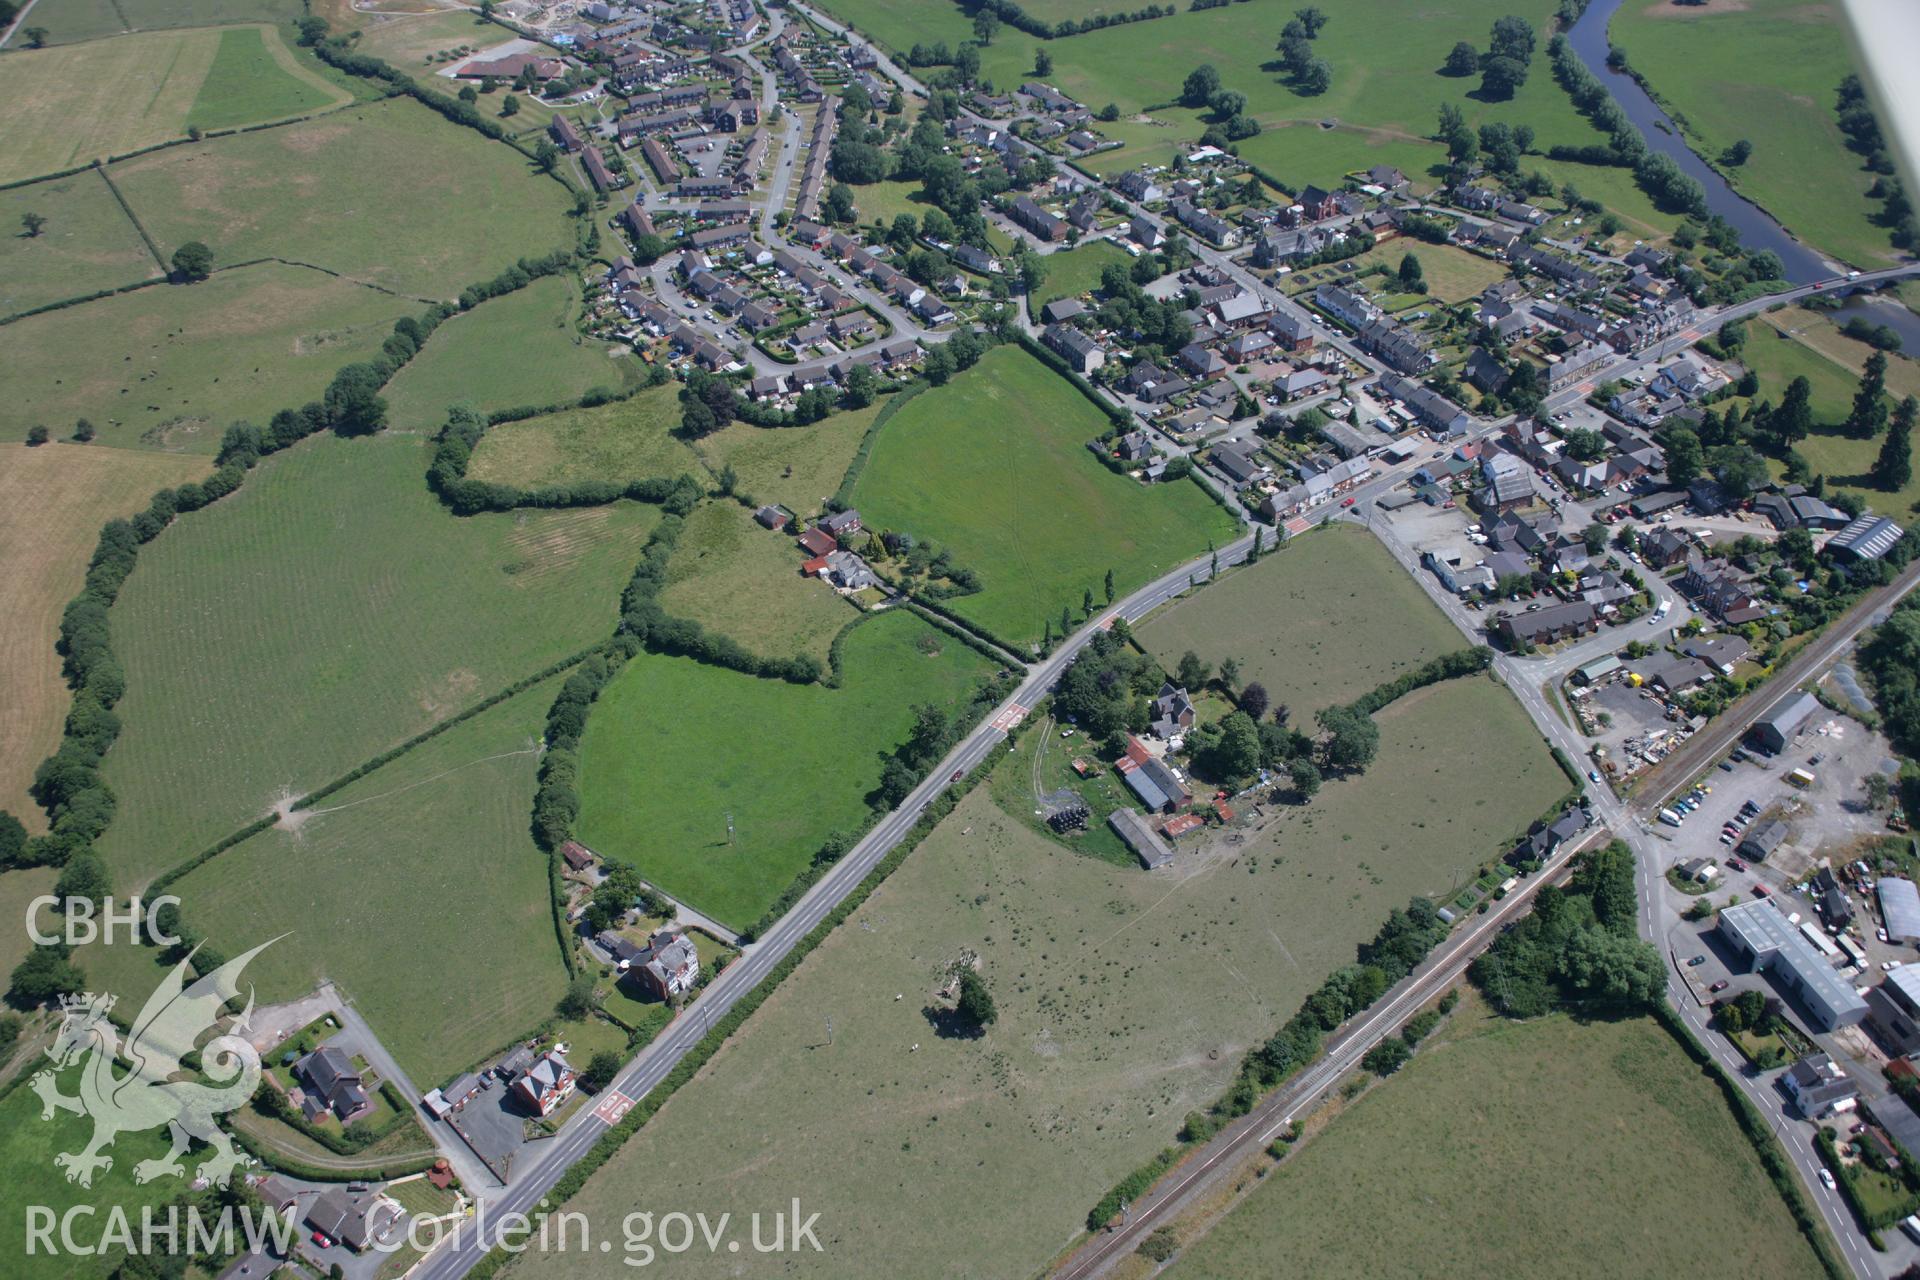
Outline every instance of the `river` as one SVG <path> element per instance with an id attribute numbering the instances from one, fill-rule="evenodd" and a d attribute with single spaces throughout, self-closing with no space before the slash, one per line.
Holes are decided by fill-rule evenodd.
<path id="1" fill-rule="evenodd" d="M 1613 72 L 1607 65 L 1609 22 L 1624 0 L 1593 0 L 1568 34 L 1569 41 L 1587 68 L 1602 81 L 1653 150 L 1669 155 L 1704 188 L 1708 208 L 1736 229 L 1744 245 L 1752 250 L 1772 250 L 1782 262 L 1787 280 L 1799 285 L 1841 275 L 1843 271 L 1787 233 L 1769 214 L 1739 194 L 1685 142 L 1679 128 L 1631 75 Z"/>

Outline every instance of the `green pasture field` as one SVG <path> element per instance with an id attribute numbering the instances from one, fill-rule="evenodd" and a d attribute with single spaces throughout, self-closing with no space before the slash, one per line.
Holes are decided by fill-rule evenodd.
<path id="1" fill-rule="evenodd" d="M 1098 288 L 1102 271 L 1110 264 L 1131 265 L 1131 257 L 1111 241 L 1100 240 L 1040 257 L 1045 272 L 1039 287 L 1027 296 L 1030 313 L 1036 318 L 1047 304 L 1057 299 L 1082 295 Z"/>
<path id="2" fill-rule="evenodd" d="M 426 437 L 385 436 L 359 440 L 317 439 L 263 461 L 239 493 L 178 523 L 144 550 L 113 611 L 114 644 L 127 671 L 127 693 L 117 709 L 126 726 L 104 769 L 120 808 L 101 848 L 125 892 L 264 814 L 281 795 L 297 797 L 506 686 L 606 636 L 656 510 L 642 505 L 454 517 L 427 491 L 423 478 L 432 447 Z"/>
<path id="3" fill-rule="evenodd" d="M 832 0 L 819 6 L 832 17 L 856 28 L 884 46 L 903 55 L 916 43 L 946 42 L 951 49 L 974 39 L 971 18 L 956 4 L 946 0 Z M 1002 46 L 1021 34 L 1005 27 L 994 42 Z M 996 84 L 1003 79 L 1009 88 L 1017 85 L 1026 75 L 1013 80 L 996 74 Z M 1031 69 L 1030 56 L 1023 66 Z"/>
<path id="4" fill-rule="evenodd" d="M 46 29 L 48 46 L 115 35 L 126 32 L 127 26 L 113 0 L 46 0 L 35 5 L 31 24 L 21 23 L 5 46 L 10 51 L 22 51 L 26 45 L 25 26 L 32 25 Z"/>
<path id="5" fill-rule="evenodd" d="M 643 391 L 627 400 L 587 409 L 574 409 L 491 427 L 476 450 L 468 474 L 475 479 L 527 487 L 561 484 L 586 479 L 626 479 L 699 472 L 701 464 L 692 450 L 671 433 L 679 426 L 678 384 L 670 383 Z"/>
<path id="6" fill-rule="evenodd" d="M 94 173 L 82 173 L 0 192 L 0 316 L 11 315 L 53 302 L 155 278 L 163 273 L 101 178 Z M 36 238 L 24 236 L 22 218 L 32 212 L 47 219 L 44 228 Z"/>
<path id="7" fill-rule="evenodd" d="M 931 703 L 954 710 L 964 703 L 988 666 L 976 652 L 906 613 L 889 613 L 854 628 L 843 645 L 844 687 L 802 686 L 752 677 L 685 659 L 641 654 L 599 696 L 582 745 L 580 839 L 604 856 L 631 861 L 663 891 L 736 928 L 748 925 L 789 885 L 833 830 L 857 828 L 868 809 L 863 796 L 880 780 L 880 755 L 905 739 L 918 705 Z M 817 769 L 796 763 L 818 753 L 831 762 Z M 727 815 L 735 821 L 735 842 L 728 846 Z"/>
<path id="8" fill-rule="evenodd" d="M 1920 477 L 1892 495 L 1879 487 L 1870 476 L 1884 438 L 1859 439 L 1843 431 L 1860 378 L 1858 371 L 1872 349 L 1842 334 L 1826 317 L 1795 308 L 1748 323 L 1748 340 L 1740 350 L 1739 360 L 1759 374 L 1759 397 L 1778 404 L 1792 378 L 1806 375 L 1812 388 L 1813 433 L 1795 445 L 1816 473 L 1825 474 L 1829 485 L 1855 492 L 1874 509 L 1899 519 L 1920 510 Z M 1893 397 L 1920 393 L 1920 366 L 1906 356 L 1891 354 L 1886 382 Z"/>
<path id="9" fill-rule="evenodd" d="M 1183 850 L 1173 868 L 1154 874 L 1072 854 L 1003 813 L 977 790 L 784 982 L 708 1066 L 635 1135 L 568 1205 L 595 1217 L 624 1211 L 639 1184 L 677 1202 L 744 1206 L 802 1193 L 808 1213 L 818 1211 L 822 1252 L 789 1257 L 793 1277 L 944 1275 L 962 1257 L 969 1275 L 1040 1275 L 1108 1187 L 1172 1141 L 1185 1113 L 1216 1098 L 1245 1054 L 1295 1011 L 1301 998 L 1413 894 L 1446 891 L 1458 865 L 1491 858 L 1566 785 L 1518 707 L 1498 684 L 1478 679 L 1442 684 L 1383 711 L 1381 757 L 1362 778 L 1329 783 L 1306 807 L 1284 810 L 1258 849 Z M 942 1039 L 924 1015 L 949 965 L 971 950 L 1000 1010 L 997 1023 L 980 1040 Z M 576 1253 L 522 1258 L 525 1276 L 612 1277 L 620 1267 Z M 728 1276 L 730 1259 L 693 1252 L 677 1260 L 689 1276 Z M 1486 731 L 1462 738 L 1461 723 L 1486 723 Z"/>
<path id="10" fill-rule="evenodd" d="M 1350 526 L 1332 525 L 1292 540 L 1251 568 L 1242 568 L 1153 615 L 1133 630 L 1138 642 L 1170 671 L 1189 649 L 1216 668 L 1228 657 L 1239 659 L 1242 682 L 1257 681 L 1266 687 L 1273 705 L 1290 707 L 1295 724 L 1309 725 L 1313 713 L 1327 706 L 1346 703 L 1437 656 L 1466 645 L 1459 632 L 1371 534 Z"/>
<path id="11" fill-rule="evenodd" d="M 483 21 L 473 12 L 432 9 L 426 12 L 389 15 L 370 21 L 362 11 L 354 11 L 352 23 L 366 22 L 357 50 L 385 61 L 411 76 L 416 82 L 444 94 L 455 94 L 462 83 L 435 73 L 511 41 L 514 33 L 496 24 Z M 521 106 L 517 115 L 503 122 L 515 132 L 545 127 L 554 112 L 535 95 L 519 94 Z M 494 94 L 482 96 L 477 106 L 485 114 L 496 116 L 511 86 L 501 86 Z M 469 53 L 439 61 L 435 55 L 452 53 L 463 45 L 471 47 Z"/>
<path id="12" fill-rule="evenodd" d="M 332 104 L 344 105 L 350 96 L 315 78 L 294 62 L 274 27 L 248 26 L 221 30 L 216 57 L 188 116 L 188 125 L 211 130 L 294 116 Z"/>
<path id="13" fill-rule="evenodd" d="M 305 13 L 299 0 L 87 0 L 40 0 L 33 9 L 31 22 L 15 33 L 7 48 L 16 50 L 25 46 L 24 27 L 30 25 L 45 27 L 49 45 L 92 40 L 129 31 L 142 32 L 173 28 L 209 28 L 241 23 L 291 24 Z"/>
<path id="14" fill-rule="evenodd" d="M 213 454 L 228 423 L 241 418 L 264 424 L 276 411 L 317 399 L 342 365 L 376 354 L 395 320 L 418 309 L 416 304 L 308 268 L 264 263 L 221 272 L 193 286 L 163 284 L 22 319 L 4 327 L 10 358 L 0 375 L 0 386 L 10 407 L 4 438 L 20 441 L 36 422 L 62 433 L 79 417 L 89 417 L 99 431 L 97 445 Z"/>
<path id="15" fill-rule="evenodd" d="M 1726 170 L 1739 189 L 1816 248 L 1867 269 L 1897 259 L 1886 231 L 1869 221 L 1881 205 L 1865 195 L 1877 177 L 1863 167 L 1861 156 L 1849 149 L 1836 121 L 1836 90 L 1855 66 L 1839 5 L 1795 0 L 1749 0 L 1735 8 L 1680 6 L 1665 0 L 1628 0 L 1611 22 L 1609 36 L 1685 127 L 1694 146 L 1710 161 L 1739 139 L 1751 140 L 1754 150 L 1746 165 Z"/>
<path id="16" fill-rule="evenodd" d="M 1431 186 L 1439 181 L 1434 171 L 1445 167 L 1445 151 L 1439 144 L 1394 133 L 1347 127 L 1327 129 L 1309 120 L 1270 129 L 1238 144 L 1242 158 L 1297 188 L 1310 182 L 1326 187 L 1340 184 L 1348 173 L 1384 164 L 1400 168 L 1414 183 Z"/>
<path id="17" fill-rule="evenodd" d="M 1273 1258 L 1284 1256 L 1297 1274 L 1390 1274 L 1417 1258 L 1424 1274 L 1589 1274 L 1603 1257 L 1605 1275 L 1621 1277 L 1779 1278 L 1819 1275 L 1819 1263 L 1791 1220 L 1717 1087 L 1662 1027 L 1649 1018 L 1579 1021 L 1560 1015 L 1519 1023 L 1502 1020 L 1471 996 L 1405 1069 L 1370 1092 L 1275 1170 L 1164 1273 L 1174 1280 L 1242 1280 L 1271 1275 Z M 1367 1204 L 1368 1230 L 1349 1230 L 1352 1208 Z"/>
<path id="18" fill-rule="evenodd" d="M 1096 153 L 1077 161 L 1078 166 L 1101 176 L 1110 176 L 1145 165 L 1170 167 L 1176 156 L 1192 149 L 1206 126 L 1199 112 L 1175 107 L 1156 111 L 1146 116 L 1129 116 L 1113 122 L 1100 122 L 1095 126 L 1101 136 L 1125 144 L 1120 148 Z M 1105 104 L 1094 104 L 1095 110 Z"/>
<path id="19" fill-rule="evenodd" d="M 873 420 L 891 398 L 882 396 L 866 409 L 838 413 L 807 427 L 768 429 L 737 422 L 697 442 L 695 450 L 715 474 L 730 465 L 735 469 L 738 491 L 752 496 L 757 503 L 780 503 L 804 518 L 818 512 L 837 491 Z"/>
<path id="20" fill-rule="evenodd" d="M 783 531 L 769 531 L 754 521 L 749 511 L 734 502 L 716 501 L 701 506 L 689 516 L 670 563 L 669 581 L 659 600 L 670 615 L 688 618 L 734 639 L 756 654 L 779 657 L 805 653 L 826 662 L 833 637 L 859 616 L 826 582 L 800 576 L 804 554 Z"/>
<path id="21" fill-rule="evenodd" d="M 1514 5 L 1505 0 L 1360 0 L 1339 7 L 1315 43 L 1316 54 L 1330 61 L 1334 75 L 1329 92 L 1314 98 L 1297 95 L 1269 65 L 1287 13 L 1239 3 L 1045 42 L 1005 29 L 983 53 L 983 73 L 998 86 L 1012 86 L 1029 77 L 1034 53 L 1044 43 L 1055 63 L 1052 83 L 1095 108 L 1113 101 L 1125 114 L 1177 102 L 1185 75 L 1202 62 L 1216 66 L 1225 86 L 1248 95 L 1248 113 L 1269 128 L 1290 121 L 1332 120 L 1422 144 L 1433 131 L 1441 102 L 1458 105 L 1473 125 L 1497 120 L 1534 125 L 1541 150 L 1555 144 L 1596 142 L 1601 138 L 1576 112 L 1549 72 L 1544 49 L 1552 6 L 1544 3 Z M 1535 25 L 1539 43 L 1529 79 L 1510 102 L 1484 104 L 1466 95 L 1478 87 L 1478 78 L 1453 79 L 1437 73 L 1454 42 L 1465 39 L 1484 49 L 1493 20 L 1516 11 Z M 940 8 L 942 0 L 917 0 L 896 9 Z M 1303 181 L 1281 168 L 1274 175 L 1290 187 Z"/>
<path id="22" fill-rule="evenodd" d="M 450 407 L 462 404 L 487 412 L 529 405 L 545 405 L 574 400 L 595 386 L 619 390 L 638 381 L 640 368 L 636 360 L 610 358 L 607 345 L 584 338 L 577 329 L 581 303 L 578 282 L 567 276 L 547 276 L 514 293 L 485 302 L 472 311 L 452 318 L 436 331 L 426 348 L 396 376 L 386 391 L 390 406 L 389 420 L 397 427 L 433 432 L 443 425 Z"/>
<path id="23" fill-rule="evenodd" d="M 409 99 L 394 99 L 335 112 L 320 119 L 158 152 L 112 166 L 111 176 L 166 254 L 190 239 L 206 242 L 221 265 L 271 256 L 307 263 L 417 297 L 449 298 L 525 256 L 541 255 L 572 241 L 563 215 L 569 203 L 561 185 L 532 173 L 530 163 L 510 148 L 445 120 Z"/>
<path id="24" fill-rule="evenodd" d="M 58 1218 L 77 1206 L 93 1206 L 94 1214 L 74 1218 L 75 1241 L 98 1242 L 111 1206 L 124 1212 L 137 1229 L 143 1205 L 155 1208 L 157 1223 L 166 1221 L 157 1208 L 187 1189 L 187 1179 L 159 1178 L 142 1185 L 135 1181 L 134 1166 L 142 1160 L 163 1156 L 168 1148 L 165 1128 L 125 1133 L 108 1150 L 113 1166 L 95 1173 L 91 1189 L 69 1181 L 53 1161 L 57 1154 L 77 1152 L 86 1146 L 95 1126 L 90 1118 L 62 1111 L 42 1122 L 40 1096 L 23 1084 L 0 1097 L 0 1167 L 7 1171 L 7 1188 L 0 1204 L 0 1252 L 9 1259 L 8 1274 L 26 1280 L 62 1280 L 105 1276 L 110 1269 L 101 1258 L 42 1248 L 29 1258 L 26 1205 L 45 1206 Z M 71 1097 L 79 1090 L 80 1067 L 63 1071 L 56 1080 L 61 1092 Z M 189 1175 L 211 1152 L 198 1145 L 181 1157 Z"/>
<path id="25" fill-rule="evenodd" d="M 1396 273 L 1403 258 L 1410 254 L 1420 262 L 1428 292 L 1424 300 L 1443 303 L 1453 303 L 1477 296 L 1488 286 L 1508 278 L 1509 272 L 1504 264 L 1449 245 L 1434 245 L 1404 237 L 1399 237 L 1354 259 L 1346 260 L 1341 266 L 1362 271 L 1379 264 Z"/>
<path id="26" fill-rule="evenodd" d="M 1117 594 L 1123 595 L 1238 532 L 1233 519 L 1190 482 L 1148 487 L 1108 471 L 1084 449 L 1086 442 L 1105 431 L 1108 420 L 1061 376 L 1016 346 L 990 351 L 978 365 L 903 407 L 882 430 L 852 495 L 868 528 L 904 530 L 950 550 L 955 562 L 980 574 L 983 590 L 948 602 L 953 611 L 1012 641 L 1037 640 L 1064 605 L 1077 612 L 1089 588 L 1102 600 L 1104 576 L 1112 570 Z"/>
<path id="27" fill-rule="evenodd" d="M 274 27 L 249 26 L 218 29 L 154 31 L 18 53 L 0 62 L 0 128 L 11 140 L 0 166 L 0 182 L 63 170 L 186 136 L 189 125 L 211 129 L 270 121 L 349 101 L 349 95 L 297 64 Z"/>
<path id="28" fill-rule="evenodd" d="M 299 815 L 298 825 L 267 830 L 217 857 L 175 884 L 184 917 L 230 955 L 284 934 L 248 967 L 262 1002 L 292 999 L 329 977 L 345 991 L 408 1073 L 424 1088 L 467 1067 L 549 1017 L 568 980 L 550 909 L 546 856 L 532 842 L 529 825 L 544 718 L 562 679 L 556 676 L 456 726 Z M 450 981 L 450 958 L 485 955 L 492 974 L 485 983 Z"/>

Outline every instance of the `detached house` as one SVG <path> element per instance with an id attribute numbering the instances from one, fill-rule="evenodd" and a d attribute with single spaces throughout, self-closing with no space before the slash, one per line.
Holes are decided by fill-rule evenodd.
<path id="1" fill-rule="evenodd" d="M 539 1116 L 547 1116 L 570 1098 L 576 1090 L 577 1073 L 559 1052 L 549 1052 L 535 1061 L 529 1069 L 514 1082 L 512 1089 L 514 1096 Z"/>
<path id="2" fill-rule="evenodd" d="M 331 1045 L 323 1045 L 295 1062 L 292 1074 L 300 1084 L 298 1104 L 309 1123 L 331 1112 L 343 1127 L 372 1112 L 373 1102 L 364 1086 L 362 1073 L 345 1053 Z"/>
<path id="3" fill-rule="evenodd" d="M 653 933 L 648 945 L 623 962 L 622 969 L 645 993 L 662 1000 L 668 1000 L 692 990 L 698 977 L 699 963 L 697 952 L 691 940 L 681 933 L 664 929 Z"/>

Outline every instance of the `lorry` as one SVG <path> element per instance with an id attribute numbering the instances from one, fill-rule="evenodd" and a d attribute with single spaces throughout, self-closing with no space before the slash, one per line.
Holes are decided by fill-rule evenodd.
<path id="1" fill-rule="evenodd" d="M 1798 767 L 1789 772 L 1786 779 L 1793 786 L 1804 789 L 1812 786 L 1816 780 L 1814 773 L 1803 767 Z"/>

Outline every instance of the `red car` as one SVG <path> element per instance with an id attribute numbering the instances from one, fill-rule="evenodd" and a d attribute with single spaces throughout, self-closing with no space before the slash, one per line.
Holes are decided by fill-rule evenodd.
<path id="1" fill-rule="evenodd" d="M 1710 993 L 1717 993 L 1725 989 L 1729 986 L 1729 981 L 1723 979 L 1712 984 L 1709 989 Z"/>
<path id="2" fill-rule="evenodd" d="M 1756 896 L 1765 897 L 1770 892 L 1765 884 L 1761 883 L 1756 883 L 1752 886 L 1752 890 Z"/>
<path id="3" fill-rule="evenodd" d="M 1343 500 L 1341 504 L 1342 508 L 1348 508 L 1354 506 L 1356 501 L 1356 497 L 1350 496 Z"/>

